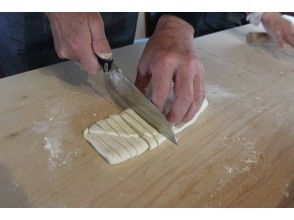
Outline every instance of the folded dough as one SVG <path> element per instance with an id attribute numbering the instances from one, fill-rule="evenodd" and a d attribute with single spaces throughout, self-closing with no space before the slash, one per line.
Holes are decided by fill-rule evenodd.
<path id="1" fill-rule="evenodd" d="M 84 131 L 84 137 L 97 151 L 100 154 L 112 165 L 117 164 L 139 155 L 149 149 L 150 150 L 154 149 L 166 140 L 166 138 L 150 125 L 134 111 L 129 108 L 119 114 L 110 115 L 108 118 L 98 121 L 89 128 Z M 173 127 L 173 132 L 178 133 L 195 122 L 201 113 L 204 111 L 208 104 L 207 100 L 205 98 L 200 109 L 190 122 L 187 123 L 180 128 Z"/>

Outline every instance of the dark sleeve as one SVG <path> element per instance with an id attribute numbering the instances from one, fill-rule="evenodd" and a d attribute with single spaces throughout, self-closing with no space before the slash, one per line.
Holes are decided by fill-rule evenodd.
<path id="1" fill-rule="evenodd" d="M 196 30 L 199 23 L 202 17 L 205 16 L 205 12 L 158 12 L 155 17 L 156 19 L 156 23 L 162 15 L 172 15 L 180 18 L 184 20 L 192 26 Z"/>

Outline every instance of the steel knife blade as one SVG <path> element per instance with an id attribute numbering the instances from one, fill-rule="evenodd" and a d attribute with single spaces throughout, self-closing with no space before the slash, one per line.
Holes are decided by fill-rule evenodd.
<path id="1" fill-rule="evenodd" d="M 169 123 L 165 117 L 153 104 L 127 77 L 122 71 L 121 69 L 116 66 L 113 60 L 106 60 L 98 57 L 98 62 L 102 65 L 104 74 L 104 80 L 107 90 L 111 97 L 118 106 L 123 109 L 131 108 L 147 122 L 157 130 L 161 134 L 169 140 L 175 144 L 177 144 L 177 140 L 175 135 L 172 129 L 172 125 Z"/>

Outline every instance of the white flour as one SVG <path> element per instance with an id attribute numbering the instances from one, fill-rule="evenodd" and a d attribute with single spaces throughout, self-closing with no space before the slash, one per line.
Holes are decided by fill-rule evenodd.
<path id="1" fill-rule="evenodd" d="M 236 94 L 234 93 L 232 93 L 226 90 L 226 89 L 214 84 L 207 84 L 206 87 L 207 97 L 210 98 L 218 99 L 221 98 L 231 98 L 236 96 Z"/>
<path id="2" fill-rule="evenodd" d="M 78 153 L 80 153 L 80 149 L 75 149 L 74 152 L 65 152 L 62 148 L 65 144 L 65 138 L 70 128 L 70 121 L 74 116 L 76 107 L 69 103 L 63 98 L 59 98 L 53 103 L 48 103 L 43 106 L 44 110 L 44 115 L 45 119 L 41 121 L 35 122 L 32 130 L 36 133 L 43 136 L 43 142 L 42 142 L 44 149 L 48 154 L 48 168 L 51 170 L 55 168 L 66 164 L 72 160 L 72 156 Z"/>
<path id="3" fill-rule="evenodd" d="M 248 172 L 252 166 L 256 166 L 263 157 L 263 153 L 257 150 L 256 149 L 256 144 L 254 140 L 248 138 L 237 136 L 232 137 L 228 137 L 224 136 L 226 137 L 222 137 L 222 147 L 227 148 L 238 148 L 240 152 L 239 156 L 242 163 L 238 164 L 228 165 L 224 165 L 224 169 L 225 173 L 230 175 L 234 174 L 238 174 Z"/>
<path id="4" fill-rule="evenodd" d="M 52 168 L 56 166 L 58 161 L 60 160 L 59 154 L 61 153 L 60 147 L 60 143 L 61 144 L 59 139 L 54 137 L 52 138 L 48 137 L 44 137 L 44 147 L 50 154 L 48 161 L 49 159 L 50 168 Z"/>
<path id="5" fill-rule="evenodd" d="M 231 174 L 234 170 L 235 169 L 237 168 L 226 166 L 225 165 L 225 170 L 227 174 Z"/>

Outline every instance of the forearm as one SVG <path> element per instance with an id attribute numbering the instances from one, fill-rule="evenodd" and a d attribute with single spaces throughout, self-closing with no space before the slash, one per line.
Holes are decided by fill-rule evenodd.
<path id="1" fill-rule="evenodd" d="M 154 19 L 159 21 L 160 18 L 164 16 L 173 16 L 178 18 L 183 21 L 184 21 L 183 23 L 189 24 L 194 30 L 194 36 L 195 36 L 198 26 L 199 23 L 201 19 L 205 14 L 206 13 L 198 12 L 159 12 Z"/>
<path id="2" fill-rule="evenodd" d="M 193 38 L 195 33 L 195 30 L 190 24 L 183 20 L 175 16 L 171 15 L 162 15 L 156 25 L 155 33 L 159 33 L 157 32 L 163 33 L 163 32 L 168 34 L 171 35 L 175 35 L 179 33 L 184 34 L 186 37 Z"/>

